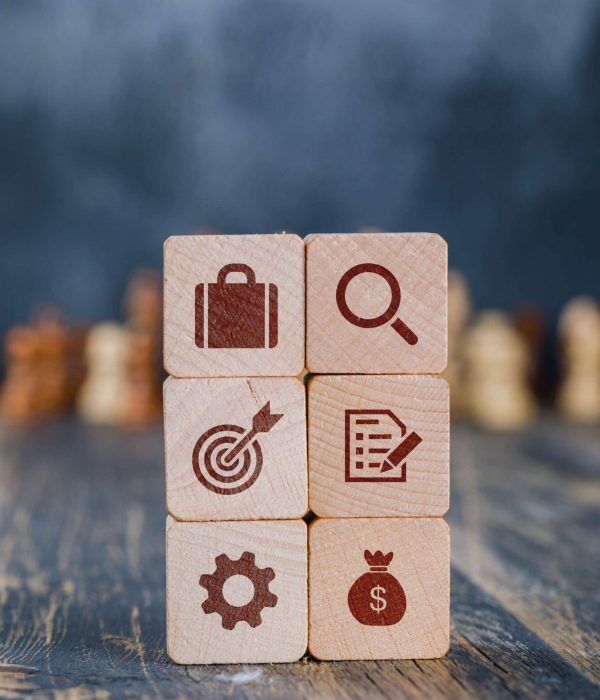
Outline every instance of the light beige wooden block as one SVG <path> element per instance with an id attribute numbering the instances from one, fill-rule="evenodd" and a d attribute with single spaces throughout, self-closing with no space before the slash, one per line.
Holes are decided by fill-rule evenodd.
<path id="1" fill-rule="evenodd" d="M 174 662 L 184 664 L 292 662 L 302 657 L 307 647 L 307 536 L 305 523 L 301 521 L 182 523 L 168 517 L 167 522 L 167 652 Z"/>
<path id="2" fill-rule="evenodd" d="M 169 378 L 165 383 L 164 394 L 167 510 L 179 520 L 221 520 L 290 519 L 303 517 L 307 510 L 307 466 L 305 393 L 303 384 L 294 378 L 258 378 L 181 379 Z"/>
<path id="3" fill-rule="evenodd" d="M 164 244 L 164 360 L 166 372 L 174 376 L 185 377 L 224 376 L 297 376 L 304 367 L 304 243 L 298 236 L 290 234 L 267 234 L 263 235 L 204 235 L 171 237 Z"/>
<path id="4" fill-rule="evenodd" d="M 442 657 L 449 649 L 450 567 L 449 526 L 441 519 L 397 519 L 324 519 L 313 522 L 309 529 L 309 650 L 316 658 L 324 660 L 377 659 L 422 659 Z"/>
<path id="5" fill-rule="evenodd" d="M 320 517 L 442 516 L 449 508 L 449 394 L 447 382 L 439 377 L 424 375 L 337 375 L 313 377 L 308 386 L 309 409 L 309 507 Z"/>
<path id="6" fill-rule="evenodd" d="M 315 373 L 440 373 L 446 365 L 447 343 L 447 245 L 438 234 L 421 233 L 391 234 L 365 233 L 361 234 L 317 234 L 307 237 L 307 368 Z"/>

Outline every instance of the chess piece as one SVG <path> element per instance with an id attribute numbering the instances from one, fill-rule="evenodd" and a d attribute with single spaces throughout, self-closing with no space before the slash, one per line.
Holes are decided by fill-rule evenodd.
<path id="1" fill-rule="evenodd" d="M 447 366 L 443 374 L 450 387 L 450 393 L 451 409 L 453 416 L 461 415 L 466 412 L 463 384 L 464 380 L 464 366 L 463 347 L 465 331 L 471 312 L 471 301 L 468 286 L 465 279 L 458 271 L 450 270 L 448 276 L 448 359 Z"/>
<path id="2" fill-rule="evenodd" d="M 114 425 L 120 423 L 126 383 L 127 356 L 129 341 L 129 332 L 122 326 L 115 323 L 102 323 L 93 327 L 88 336 L 86 347 L 86 355 L 88 372 L 82 387 L 78 401 L 78 410 L 83 419 L 92 423 Z"/>
<path id="3" fill-rule="evenodd" d="M 34 317 L 31 325 L 15 327 L 7 334 L 5 344 L 7 371 L 0 401 L 2 414 L 7 421 L 15 423 L 28 423 L 56 418 L 72 408 L 74 394 L 77 388 L 74 384 L 73 371 L 74 356 L 73 341 L 73 332 L 64 322 L 60 315 L 54 309 L 45 309 Z M 78 382 L 81 382 L 82 366 L 80 357 L 77 372 Z"/>
<path id="4" fill-rule="evenodd" d="M 5 340 L 6 370 L 6 375 L 0 398 L 0 411 L 4 420 L 13 424 L 25 424 L 35 422 L 39 417 L 38 406 L 36 402 L 38 374 L 36 368 L 39 347 L 37 335 L 33 329 L 27 326 L 20 326 L 12 328 L 7 334 Z"/>
<path id="5" fill-rule="evenodd" d="M 563 376 L 557 399 L 559 409 L 568 418 L 582 422 L 596 422 L 600 420 L 600 310 L 595 300 L 585 297 L 574 298 L 567 304 L 561 315 L 559 323 L 559 334 L 561 341 Z"/>
<path id="6" fill-rule="evenodd" d="M 67 410 L 69 400 L 68 351 L 69 332 L 64 322 L 56 311 L 48 309 L 40 313 L 34 321 L 33 328 L 37 338 L 38 348 L 38 359 L 35 367 L 37 390 L 36 403 L 39 416 L 47 419 L 54 418 L 62 414 Z"/>
<path id="7" fill-rule="evenodd" d="M 535 396 L 541 398 L 547 394 L 542 367 L 542 353 L 545 327 L 543 315 L 539 309 L 531 305 L 524 305 L 516 310 L 514 323 L 517 331 L 525 342 L 529 359 L 528 383 Z"/>
<path id="8" fill-rule="evenodd" d="M 465 398 L 470 417 L 477 423 L 490 429 L 507 430 L 523 428 L 533 417 L 535 412 L 534 398 L 527 382 L 529 363 L 527 348 L 522 338 L 506 316 L 498 312 L 485 312 L 479 316 L 476 322 L 468 331 L 465 338 Z"/>
<path id="9" fill-rule="evenodd" d="M 66 406 L 65 399 L 65 341 L 67 333 L 66 329 L 55 313 L 44 313 L 30 326 L 16 327 L 7 334 L 6 343 L 7 372 L 2 395 L 2 413 L 9 422 L 18 423 L 26 423 L 53 418 L 64 412 Z"/>
<path id="10" fill-rule="evenodd" d="M 86 360 L 85 355 L 88 330 L 85 326 L 76 326 L 69 329 L 67 341 L 66 361 L 67 365 L 67 405 L 69 410 L 73 410 L 76 405 L 77 399 L 86 377 Z"/>
<path id="11" fill-rule="evenodd" d="M 150 333 L 143 331 L 131 331 L 126 356 L 126 373 L 123 388 L 123 399 L 119 421 L 125 426 L 131 428 L 139 428 L 155 423 L 161 415 L 162 409 L 162 399 L 161 384 L 156 364 L 156 348 L 153 337 Z"/>
<path id="12" fill-rule="evenodd" d="M 130 279 L 125 296 L 125 308 L 130 337 L 126 361 L 126 376 L 121 417 L 122 424 L 128 427 L 143 427 L 157 421 L 162 412 L 162 374 L 161 365 L 162 301 L 161 278 L 154 270 L 142 269 L 135 272 Z"/>
<path id="13" fill-rule="evenodd" d="M 128 325 L 139 331 L 144 331 L 157 336 L 159 340 L 162 332 L 162 301 L 161 280 L 159 275 L 156 271 L 149 269 L 141 269 L 134 272 L 129 281 L 125 295 L 125 311 Z"/>

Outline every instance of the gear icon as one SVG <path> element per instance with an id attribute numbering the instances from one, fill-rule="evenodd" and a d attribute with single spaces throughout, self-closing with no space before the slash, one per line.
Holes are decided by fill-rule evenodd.
<path id="1" fill-rule="evenodd" d="M 202 608 L 206 614 L 219 613 L 222 619 L 222 627 L 232 631 L 238 622 L 245 621 L 252 628 L 258 627 L 262 622 L 261 613 L 264 608 L 277 606 L 278 598 L 269 589 L 269 584 L 275 577 L 275 573 L 271 567 L 261 569 L 255 565 L 255 554 L 245 551 L 239 560 L 232 560 L 225 554 L 218 555 L 215 560 L 216 568 L 213 574 L 203 574 L 199 580 L 199 585 L 207 590 L 209 596 L 202 604 Z M 228 578 L 239 574 L 249 579 L 254 587 L 254 594 L 251 600 L 246 605 L 240 606 L 231 605 L 225 598 L 223 594 L 223 587 Z"/>

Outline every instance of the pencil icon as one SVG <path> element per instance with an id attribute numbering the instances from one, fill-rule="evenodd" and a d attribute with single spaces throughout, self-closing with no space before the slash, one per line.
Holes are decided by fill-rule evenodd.
<path id="1" fill-rule="evenodd" d="M 408 455 L 423 440 L 413 431 L 393 450 L 388 454 L 383 462 L 381 469 L 381 473 L 389 471 L 400 465 Z"/>

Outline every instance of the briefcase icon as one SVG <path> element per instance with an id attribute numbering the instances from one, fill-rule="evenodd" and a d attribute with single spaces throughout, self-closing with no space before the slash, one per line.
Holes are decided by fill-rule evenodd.
<path id="1" fill-rule="evenodd" d="M 195 289 L 195 345 L 200 348 L 240 348 L 244 349 L 273 348 L 278 344 L 278 287 L 274 284 L 257 283 L 254 270 L 247 265 L 239 263 L 233 263 L 224 266 L 219 272 L 215 283 L 199 283 Z M 245 282 L 228 282 L 229 273 L 242 273 L 245 277 Z"/>

